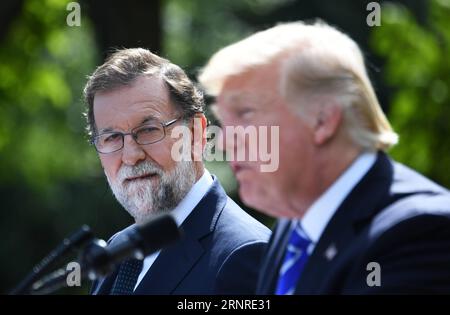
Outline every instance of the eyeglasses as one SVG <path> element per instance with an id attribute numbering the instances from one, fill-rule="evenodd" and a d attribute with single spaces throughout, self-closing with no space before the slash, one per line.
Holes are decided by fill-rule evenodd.
<path id="1" fill-rule="evenodd" d="M 121 150 L 124 145 L 124 137 L 127 135 L 131 135 L 136 142 L 141 145 L 146 145 L 158 142 L 164 139 L 166 135 L 166 128 L 178 121 L 181 118 L 177 118 L 165 123 L 160 122 L 158 123 L 147 123 L 132 129 L 129 133 L 116 132 L 106 132 L 96 136 L 91 139 L 91 143 L 95 146 L 97 152 L 104 154 L 112 153 Z"/>

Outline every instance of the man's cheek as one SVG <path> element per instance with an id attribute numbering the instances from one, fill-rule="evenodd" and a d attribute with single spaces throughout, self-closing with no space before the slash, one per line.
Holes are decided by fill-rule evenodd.
<path id="1" fill-rule="evenodd" d="M 103 170 L 104 168 L 105 175 L 111 180 L 115 182 L 116 182 L 119 176 L 119 171 L 120 169 L 115 167 L 111 167 L 111 165 L 104 165 Z"/>

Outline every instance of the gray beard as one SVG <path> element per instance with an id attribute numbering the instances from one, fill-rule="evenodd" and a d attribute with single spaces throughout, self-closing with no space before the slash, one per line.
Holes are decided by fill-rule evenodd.
<path id="1" fill-rule="evenodd" d="M 148 220 L 152 216 L 158 213 L 167 212 L 173 209 L 177 206 L 190 190 L 194 184 L 196 176 L 193 161 L 184 161 L 178 162 L 173 170 L 169 172 L 165 172 L 147 160 L 134 166 L 123 165 L 120 169 L 115 181 L 110 180 L 108 176 L 106 176 L 109 184 L 114 195 L 119 202 L 135 220 L 138 223 L 142 223 Z M 125 178 L 140 176 L 149 173 L 156 173 L 158 176 L 157 185 L 154 185 L 154 179 L 142 180 L 131 182 L 124 182 Z"/>

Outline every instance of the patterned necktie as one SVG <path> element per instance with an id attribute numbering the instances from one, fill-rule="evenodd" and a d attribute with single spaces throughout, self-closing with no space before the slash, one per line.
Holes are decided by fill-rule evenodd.
<path id="1" fill-rule="evenodd" d="M 313 244 L 301 227 L 300 222 L 297 221 L 292 231 L 286 250 L 285 256 L 279 272 L 279 277 L 275 294 L 280 295 L 292 295 L 294 292 L 298 281 L 307 261 Z"/>
<path id="2" fill-rule="evenodd" d="M 125 261 L 120 265 L 118 274 L 110 292 L 110 295 L 129 295 L 133 294 L 136 283 L 139 275 L 142 270 L 143 264 L 143 260 L 134 259 L 129 259 Z"/>

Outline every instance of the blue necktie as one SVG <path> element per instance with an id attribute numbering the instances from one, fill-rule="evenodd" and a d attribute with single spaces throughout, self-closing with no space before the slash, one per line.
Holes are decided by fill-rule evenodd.
<path id="1" fill-rule="evenodd" d="M 133 294 L 136 283 L 139 275 L 142 270 L 143 264 L 143 260 L 134 259 L 129 259 L 125 261 L 120 265 L 118 274 L 110 292 L 110 295 L 129 295 Z"/>
<path id="2" fill-rule="evenodd" d="M 313 244 L 301 227 L 300 222 L 297 221 L 292 230 L 288 245 L 287 245 L 284 259 L 279 272 L 279 277 L 275 294 L 280 295 L 291 295 L 294 293 L 297 283 L 309 257 L 309 247 Z"/>

